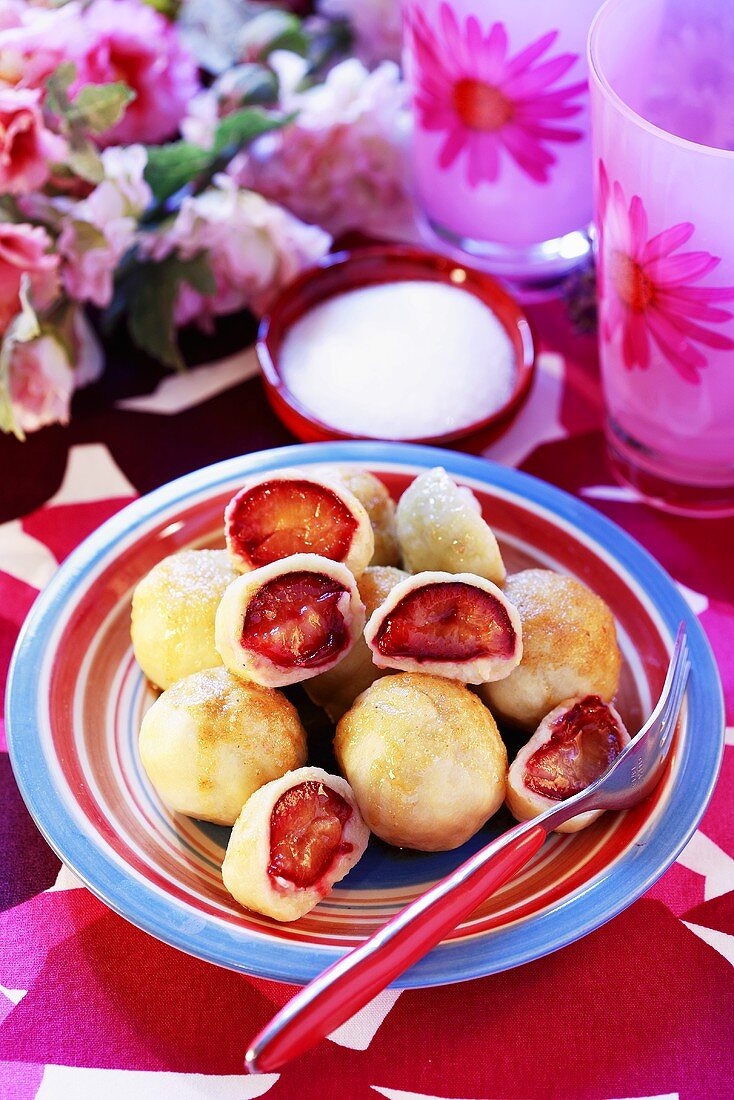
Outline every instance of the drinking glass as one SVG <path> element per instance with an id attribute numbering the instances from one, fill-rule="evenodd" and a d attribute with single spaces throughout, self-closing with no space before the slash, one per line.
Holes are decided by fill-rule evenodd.
<path id="1" fill-rule="evenodd" d="M 585 258 L 590 248 L 588 229 L 593 214 L 591 177 L 586 46 L 589 25 L 602 0 L 467 0 L 403 0 L 405 40 L 404 67 L 412 93 L 414 122 L 413 167 L 418 202 L 432 230 L 450 244 L 482 260 L 483 268 L 522 282 L 541 283 L 559 277 Z"/>
<path id="2" fill-rule="evenodd" d="M 607 0 L 591 27 L 589 47 L 596 213 L 598 228 L 599 341 L 610 456 L 620 476 L 660 506 L 689 515 L 734 515 L 734 18 L 732 0 Z"/>

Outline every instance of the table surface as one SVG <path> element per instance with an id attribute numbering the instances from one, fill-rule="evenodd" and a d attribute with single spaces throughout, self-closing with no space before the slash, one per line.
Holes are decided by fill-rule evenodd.
<path id="1" fill-rule="evenodd" d="M 719 661 L 727 702 L 727 745 L 719 784 L 701 826 L 671 870 L 622 915 L 573 945 L 514 971 L 441 989 L 384 993 L 320 1046 L 280 1074 L 248 1079 L 241 1070 L 246 1041 L 290 995 L 292 988 L 223 971 L 159 943 L 114 914 L 85 889 L 46 846 L 20 800 L 2 739 L 0 821 L 0 1100 L 98 1100 L 232 1100 L 264 1095 L 278 1100 L 445 1097 L 484 1100 L 607 1100 L 636 1097 L 725 1098 L 734 1092 L 734 521 L 692 521 L 655 512 L 614 481 L 605 462 L 594 340 L 573 333 L 559 302 L 531 310 L 542 349 L 536 386 L 524 411 L 508 432 L 483 453 L 568 489 L 617 522 L 652 552 L 672 576 L 699 617 Z M 44 430 L 23 443 L 0 438 L 0 665 L 4 682 L 16 635 L 38 592 L 77 543 L 131 499 L 178 475 L 233 455 L 294 441 L 268 408 L 257 375 L 251 318 L 235 317 L 221 325 L 215 338 L 190 336 L 187 357 L 198 366 L 187 375 L 164 378 L 120 336 L 111 343 L 109 369 L 102 381 L 76 397 L 71 425 Z"/>

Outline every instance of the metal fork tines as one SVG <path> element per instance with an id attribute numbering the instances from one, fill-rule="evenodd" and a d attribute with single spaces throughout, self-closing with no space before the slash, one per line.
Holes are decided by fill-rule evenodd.
<path id="1" fill-rule="evenodd" d="M 603 775 L 585 790 L 547 811 L 542 818 L 549 828 L 554 828 L 579 813 L 598 808 L 613 809 L 629 808 L 652 791 L 660 777 L 670 749 L 671 737 L 677 725 L 691 668 L 685 629 L 681 623 L 677 633 L 669 666 L 660 696 L 651 716 Z"/>
<path id="2" fill-rule="evenodd" d="M 680 711 L 691 667 L 688 655 L 688 644 L 684 625 L 680 624 L 678 631 L 671 662 L 658 706 L 662 710 L 658 716 L 655 711 L 646 726 L 652 726 L 656 721 L 660 728 L 660 750 L 664 751 L 671 733 L 675 729 Z"/>

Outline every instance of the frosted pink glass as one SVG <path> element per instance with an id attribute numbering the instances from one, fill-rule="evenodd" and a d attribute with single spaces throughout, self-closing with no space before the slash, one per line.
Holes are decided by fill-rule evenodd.
<path id="1" fill-rule="evenodd" d="M 685 499 L 695 512 L 698 488 L 701 507 L 724 513 L 734 507 L 734 97 L 734 8 L 729 0 L 608 0 L 595 20 L 590 36 L 592 144 L 599 236 L 600 352 L 612 453 L 640 472 L 631 479 L 671 502 Z"/>
<path id="2" fill-rule="evenodd" d="M 418 200 L 430 221 L 457 237 L 517 247 L 534 246 L 585 228 L 592 218 L 586 42 L 589 26 L 601 0 L 462 0 L 404 0 L 405 66 L 413 92 L 414 128 L 413 163 Z"/>

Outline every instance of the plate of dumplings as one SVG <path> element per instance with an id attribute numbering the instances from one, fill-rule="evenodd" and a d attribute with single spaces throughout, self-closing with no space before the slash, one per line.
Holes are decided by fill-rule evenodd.
<path id="1" fill-rule="evenodd" d="M 625 533 L 580 501 L 530 476 L 474 457 L 412 445 L 350 442 L 281 448 L 229 460 L 177 479 L 128 506 L 97 530 L 67 559 L 34 606 L 17 644 L 7 690 L 8 743 L 21 794 L 49 844 L 94 893 L 122 916 L 169 944 L 219 965 L 276 980 L 304 984 L 494 837 L 586 786 L 605 770 L 648 716 L 660 692 L 678 623 L 686 622 L 694 670 L 667 774 L 651 798 L 626 813 L 585 814 L 552 835 L 531 863 L 395 984 L 413 988 L 470 979 L 522 964 L 578 939 L 632 903 L 670 866 L 700 821 L 718 774 L 723 744 L 723 706 L 717 669 L 697 619 L 661 567 Z"/>

